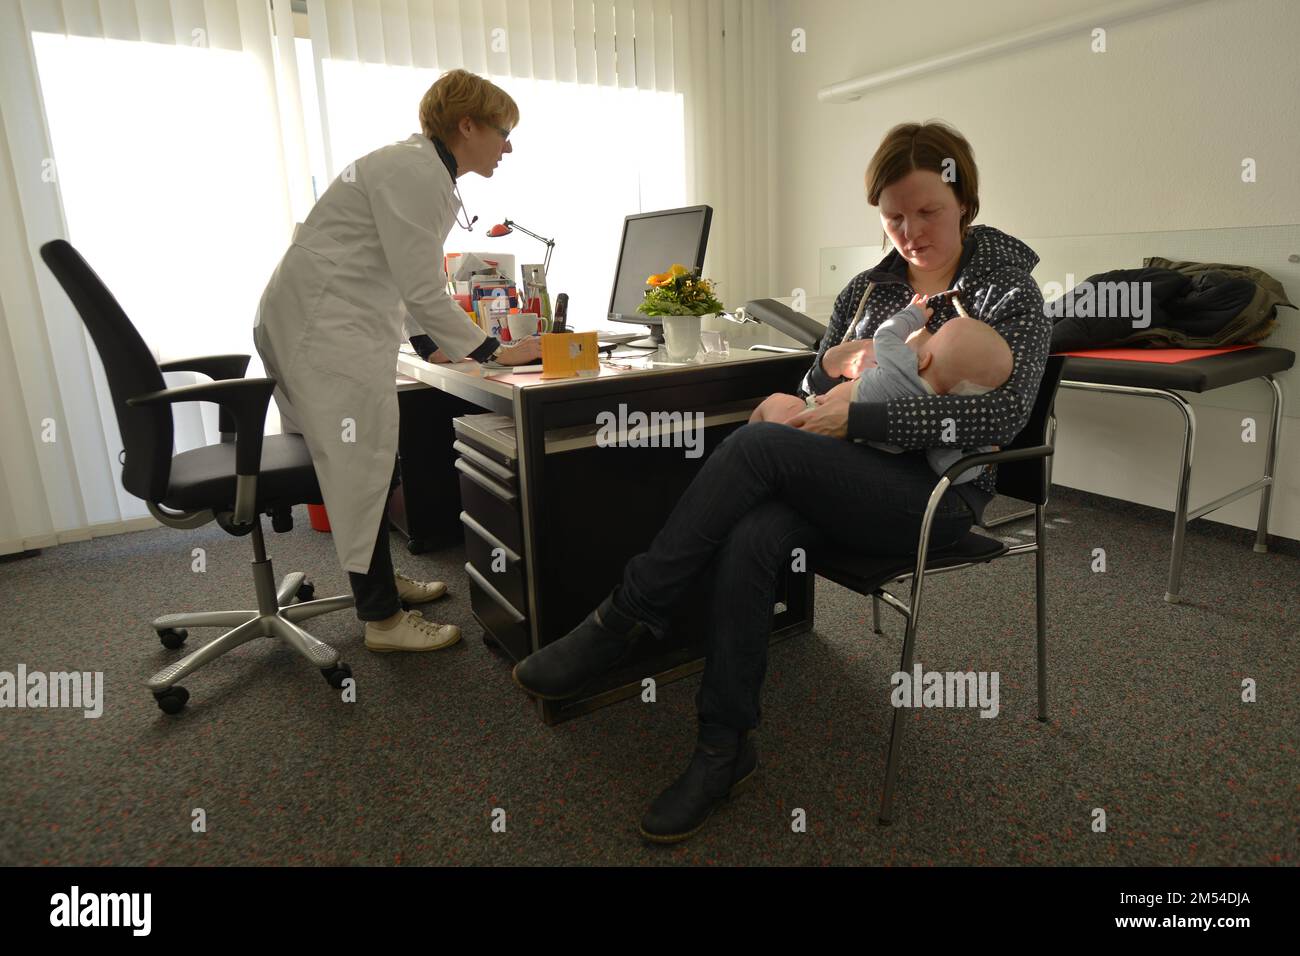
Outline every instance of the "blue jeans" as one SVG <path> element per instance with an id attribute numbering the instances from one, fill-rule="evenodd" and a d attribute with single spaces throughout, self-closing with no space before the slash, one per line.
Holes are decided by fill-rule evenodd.
<path id="1" fill-rule="evenodd" d="M 704 674 L 697 701 L 700 719 L 742 731 L 758 726 L 778 573 L 791 566 L 795 547 L 811 556 L 823 541 L 871 554 L 914 554 L 924 510 L 937 479 L 922 454 L 892 454 L 854 442 L 808 433 L 783 424 L 760 422 L 746 425 L 729 435 L 708 458 L 648 550 L 628 561 L 615 607 L 663 635 L 676 605 L 712 562 L 714 573 L 711 622 Z M 951 487 L 938 507 L 932 526 L 931 547 L 952 545 L 969 531 L 975 516 Z"/>

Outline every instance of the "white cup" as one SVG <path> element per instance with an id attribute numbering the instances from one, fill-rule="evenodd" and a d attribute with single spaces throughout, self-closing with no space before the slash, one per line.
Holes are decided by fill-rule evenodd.
<path id="1" fill-rule="evenodd" d="M 539 316 L 535 313 L 511 313 L 506 318 L 507 325 L 512 342 L 517 342 L 529 336 L 537 334 L 539 326 Z"/>
<path id="2" fill-rule="evenodd" d="M 694 359 L 701 346 L 700 336 L 702 320 L 702 316 L 671 316 L 667 315 L 662 317 L 662 324 L 665 341 L 665 351 L 669 359 L 675 361 L 688 361 Z"/>

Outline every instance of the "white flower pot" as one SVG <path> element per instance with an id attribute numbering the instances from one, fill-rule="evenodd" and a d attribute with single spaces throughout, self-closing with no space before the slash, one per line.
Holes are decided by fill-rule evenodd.
<path id="1" fill-rule="evenodd" d="M 700 337 L 702 322 L 708 316 L 663 316 L 662 321 L 665 340 L 665 352 L 671 361 L 692 361 L 701 348 Z"/>

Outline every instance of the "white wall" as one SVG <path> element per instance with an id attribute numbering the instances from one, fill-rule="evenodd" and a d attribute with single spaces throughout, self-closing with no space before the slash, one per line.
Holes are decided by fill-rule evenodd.
<path id="1" fill-rule="evenodd" d="M 1107 28 L 1107 53 L 1091 53 L 1088 32 L 893 85 L 844 104 L 819 103 L 817 89 L 1112 5 L 1071 0 L 931 0 L 923 5 L 846 0 L 778 1 L 776 68 L 779 90 L 780 270 L 771 293 L 818 289 L 818 249 L 881 242 L 880 215 L 864 198 L 865 167 L 885 132 L 897 122 L 940 119 L 960 130 L 973 145 L 981 179 L 979 221 L 1024 238 L 1065 236 L 1300 223 L 1300 125 L 1296 121 L 1296 95 L 1300 87 L 1300 4 L 1290 0 L 1203 0 Z M 1060 484 L 1172 510 L 1181 427 L 1172 407 L 1146 399 L 1063 391 L 1056 402 L 1059 428 L 1054 480 Z M 1193 509 L 1259 477 L 1264 448 L 1239 441 L 1241 413 L 1210 395 L 1191 398 L 1199 420 L 1190 504 Z M 1272 533 L 1300 540 L 1300 419 L 1285 417 L 1271 520 Z M 1206 517 L 1253 529 L 1258 514 L 1258 495 L 1251 495 Z M 1258 182 L 1242 184 L 1239 163 L 1248 155 L 1258 162 Z M 1269 404 L 1263 384 L 1229 390 L 1255 389 L 1261 430 Z M 806 31 L 807 53 L 791 52 L 790 35 L 796 27 Z M 1285 391 L 1300 390 L 1300 378 L 1294 370 L 1279 376 Z M 1300 326 L 1297 310 L 1281 309 L 1279 321 Z M 1300 305 L 1300 289 L 1287 288 L 1292 301 Z M 1066 277 L 1035 274 L 1041 283 Z"/>

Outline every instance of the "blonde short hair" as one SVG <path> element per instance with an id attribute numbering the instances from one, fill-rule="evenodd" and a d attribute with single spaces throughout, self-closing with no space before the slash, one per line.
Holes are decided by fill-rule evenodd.
<path id="1" fill-rule="evenodd" d="M 462 69 L 455 69 L 443 74 L 422 97 L 419 108 L 419 117 L 422 131 L 425 136 L 440 139 L 449 145 L 458 135 L 458 126 L 462 118 L 468 117 L 476 121 L 513 129 L 519 119 L 519 111 L 516 103 L 506 92 L 486 79 Z"/>

